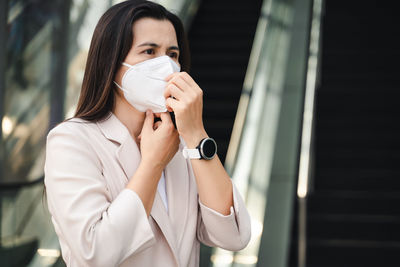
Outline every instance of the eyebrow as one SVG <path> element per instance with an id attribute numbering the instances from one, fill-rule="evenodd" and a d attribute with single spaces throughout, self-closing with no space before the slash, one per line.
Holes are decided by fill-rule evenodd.
<path id="1" fill-rule="evenodd" d="M 143 43 L 137 46 L 139 47 L 148 46 L 156 48 L 159 48 L 160 46 L 158 44 L 149 42 L 144 42 L 146 43 Z M 179 47 L 175 46 L 171 46 L 167 48 L 169 49 L 167 50 L 178 50 L 179 52 Z"/>

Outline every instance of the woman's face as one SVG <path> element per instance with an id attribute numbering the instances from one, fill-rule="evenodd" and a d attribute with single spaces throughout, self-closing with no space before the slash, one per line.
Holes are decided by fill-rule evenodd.
<path id="1" fill-rule="evenodd" d="M 149 59 L 165 55 L 169 56 L 179 65 L 178 58 L 179 60 L 179 49 L 175 30 L 172 24 L 169 20 L 158 20 L 151 18 L 143 18 L 136 21 L 133 25 L 133 39 L 132 46 L 125 59 L 124 62 L 133 65 Z M 121 65 L 117 72 L 115 79 L 118 84 L 121 84 L 121 81 L 124 74 L 128 69 L 128 67 Z"/>

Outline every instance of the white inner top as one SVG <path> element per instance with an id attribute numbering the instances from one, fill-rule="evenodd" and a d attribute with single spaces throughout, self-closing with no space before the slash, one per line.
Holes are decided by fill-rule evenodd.
<path id="1" fill-rule="evenodd" d="M 166 184 L 165 179 L 164 172 L 162 172 L 161 179 L 159 181 L 157 189 L 162 199 L 167 212 L 168 214 L 168 204 L 166 190 Z"/>

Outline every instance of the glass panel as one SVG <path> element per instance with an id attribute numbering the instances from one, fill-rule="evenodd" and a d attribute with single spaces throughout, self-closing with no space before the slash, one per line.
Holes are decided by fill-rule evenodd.
<path id="1" fill-rule="evenodd" d="M 35 167 L 35 162 L 43 160 L 43 149 L 45 142 L 45 136 L 48 126 L 50 106 L 49 101 L 52 72 L 51 64 L 54 39 L 52 35 L 57 18 L 54 13 L 56 1 L 10 1 L 7 25 L 8 29 L 8 34 L 6 50 L 7 61 L 5 77 L 4 108 L 4 116 L 2 120 L 3 136 L 3 146 L 5 155 L 2 182 L 15 182 L 35 179 L 33 171 Z"/>
<path id="2" fill-rule="evenodd" d="M 252 235 L 249 245 L 244 249 L 236 253 L 216 248 L 211 258 L 213 267 L 251 266 L 283 266 L 288 252 L 288 236 L 293 196 L 292 192 L 296 181 L 296 170 L 298 155 L 297 143 L 299 139 L 299 130 L 303 92 L 305 68 L 306 50 L 308 32 L 307 19 L 310 5 L 294 1 L 278 0 L 264 0 L 262 14 L 259 21 L 237 115 L 229 149 L 225 164 L 238 188 L 246 200 L 246 204 L 252 220 Z M 265 257 L 272 259 L 266 264 Z"/>

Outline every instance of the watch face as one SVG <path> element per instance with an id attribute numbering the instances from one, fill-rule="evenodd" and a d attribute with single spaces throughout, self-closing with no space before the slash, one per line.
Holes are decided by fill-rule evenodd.
<path id="1" fill-rule="evenodd" d="M 203 142 L 202 147 L 202 151 L 203 157 L 207 159 L 211 159 L 215 156 L 217 147 L 215 142 L 212 138 L 208 138 Z"/>

